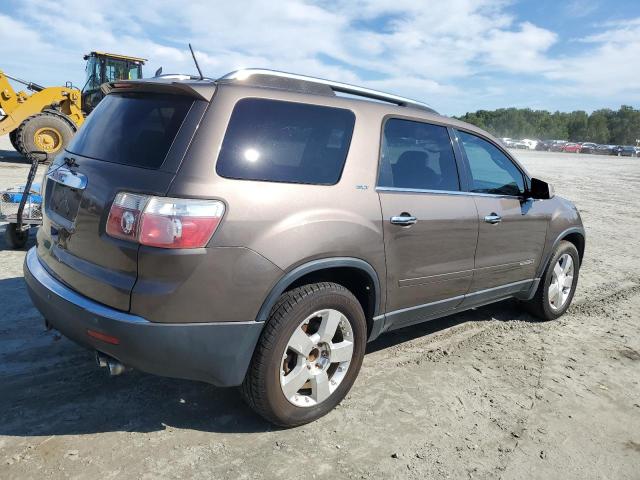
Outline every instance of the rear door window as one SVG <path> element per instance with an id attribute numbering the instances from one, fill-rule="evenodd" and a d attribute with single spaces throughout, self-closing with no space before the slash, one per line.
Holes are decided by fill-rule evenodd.
<path id="1" fill-rule="evenodd" d="M 391 118 L 385 123 L 383 136 L 382 153 L 378 186 L 405 189 L 455 191 L 460 189 L 457 167 L 452 145 L 447 129 L 443 126 L 408 120 Z"/>
<path id="2" fill-rule="evenodd" d="M 183 96 L 145 93 L 108 94 L 92 112 L 67 148 L 69 152 L 104 161 L 153 169 L 160 168 L 193 102 L 192 98 Z"/>
<path id="3" fill-rule="evenodd" d="M 355 115 L 349 110 L 337 108 L 274 100 L 250 98 L 239 101 L 233 110 L 217 162 L 216 170 L 219 175 L 228 178 L 309 184 L 332 185 L 339 181 L 346 159 L 354 127 Z"/>

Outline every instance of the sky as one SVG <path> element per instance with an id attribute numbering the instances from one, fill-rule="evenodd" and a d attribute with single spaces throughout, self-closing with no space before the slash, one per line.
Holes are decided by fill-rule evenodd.
<path id="1" fill-rule="evenodd" d="M 66 80 L 81 88 L 85 80 L 83 54 L 96 50 L 148 58 L 144 76 L 151 76 L 160 65 L 165 73 L 196 73 L 187 45 L 191 41 L 205 76 L 216 78 L 241 67 L 271 68 L 361 85 L 420 100 L 446 115 L 459 115 L 468 111 L 512 107 L 567 111 L 618 108 L 622 104 L 640 107 L 640 0 L 352 0 L 326 1 L 294 0 L 260 1 L 150 0 L 0 0 L 0 68 L 9 74 L 45 85 L 62 85 Z"/>

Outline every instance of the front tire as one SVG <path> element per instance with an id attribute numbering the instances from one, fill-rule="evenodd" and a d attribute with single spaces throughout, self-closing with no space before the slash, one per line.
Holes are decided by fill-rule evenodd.
<path id="1" fill-rule="evenodd" d="M 580 263 L 580 258 L 576 247 L 570 242 L 562 240 L 557 246 L 546 268 L 534 297 L 524 304 L 532 314 L 544 321 L 554 320 L 564 314 L 569 307 L 574 296 L 578 280 Z"/>
<path id="2" fill-rule="evenodd" d="M 344 287 L 334 283 L 325 282 L 301 286 L 283 294 L 275 305 L 262 333 L 247 374 L 241 388 L 241 392 L 246 402 L 259 414 L 270 422 L 283 427 L 293 427 L 316 420 L 331 411 L 346 395 L 355 381 L 361 366 L 365 351 L 367 330 L 365 317 L 361 305 L 351 292 Z"/>
<path id="3" fill-rule="evenodd" d="M 48 163 L 69 144 L 75 132 L 72 124 L 61 115 L 53 113 L 45 112 L 27 118 L 16 130 L 16 140 L 17 150 L 22 154 L 28 157 L 28 153 L 36 151 L 42 151 L 46 153 L 46 158 L 42 159 L 42 163 Z"/>
<path id="4" fill-rule="evenodd" d="M 16 135 L 17 135 L 17 130 L 14 130 L 9 133 L 9 139 L 11 144 L 14 149 L 20 153 L 18 147 Z"/>

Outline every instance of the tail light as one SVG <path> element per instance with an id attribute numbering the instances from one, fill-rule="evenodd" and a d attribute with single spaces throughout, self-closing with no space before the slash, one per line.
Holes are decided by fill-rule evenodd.
<path id="1" fill-rule="evenodd" d="M 221 220 L 224 213 L 224 203 L 214 200 L 184 199 L 177 198 L 157 197 L 121 192 L 116 195 L 109 213 L 106 228 L 107 234 L 113 237 L 137 242 L 143 245 L 165 248 L 196 248 L 206 246 Z"/>

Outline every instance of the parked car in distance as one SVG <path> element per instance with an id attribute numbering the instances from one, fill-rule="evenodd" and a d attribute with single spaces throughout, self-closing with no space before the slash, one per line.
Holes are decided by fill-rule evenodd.
<path id="1" fill-rule="evenodd" d="M 640 147 L 632 146 L 623 146 L 620 151 L 620 156 L 638 157 L 640 154 Z"/>
<path id="2" fill-rule="evenodd" d="M 519 149 L 528 149 L 528 145 L 522 141 L 520 140 L 505 137 L 500 139 L 500 143 L 503 145 L 508 148 Z"/>
<path id="3" fill-rule="evenodd" d="M 590 142 L 586 142 L 581 144 L 579 153 L 586 153 L 588 154 L 595 153 L 598 146 L 597 144 Z"/>
<path id="4" fill-rule="evenodd" d="M 553 144 L 554 144 L 554 140 L 543 140 L 539 142 L 538 142 L 535 149 L 539 151 L 550 151 Z"/>
<path id="5" fill-rule="evenodd" d="M 568 153 L 579 153 L 581 148 L 581 144 L 571 142 L 573 143 L 567 143 L 562 147 L 562 151 Z"/>
<path id="6" fill-rule="evenodd" d="M 526 145 L 529 150 L 535 150 L 539 142 L 538 140 L 526 139 L 526 138 L 521 141 Z"/>
<path id="7" fill-rule="evenodd" d="M 618 146 L 613 146 L 610 152 L 611 155 L 622 156 L 623 146 L 617 145 Z"/>
<path id="8" fill-rule="evenodd" d="M 613 149 L 616 147 L 613 145 L 602 144 L 597 146 L 594 153 L 601 155 L 609 155 L 613 154 Z"/>
<path id="9" fill-rule="evenodd" d="M 529 149 L 529 145 L 521 140 L 510 139 L 510 143 L 509 148 L 520 149 Z"/>
<path id="10" fill-rule="evenodd" d="M 557 152 L 561 152 L 563 151 L 564 147 L 568 142 L 564 140 L 554 140 L 552 144 L 551 143 L 550 151 Z"/>
<path id="11" fill-rule="evenodd" d="M 202 381 L 221 386 L 238 386 L 247 403 L 268 421 L 289 427 L 311 422 L 332 410 L 349 392 L 361 367 L 367 343 L 383 333 L 508 298 L 518 299 L 538 320 L 553 320 L 564 314 L 572 301 L 584 252 L 585 234 L 577 208 L 543 181 L 532 177 L 494 137 L 473 125 L 439 115 L 424 103 L 359 87 L 288 73 L 251 69 L 231 73 L 217 80 L 160 78 L 104 84 L 105 97 L 49 169 L 44 187 L 43 225 L 25 259 L 24 272 L 29 294 L 49 326 L 96 352 L 97 362 L 115 375 L 130 367 L 154 374 Z"/>

